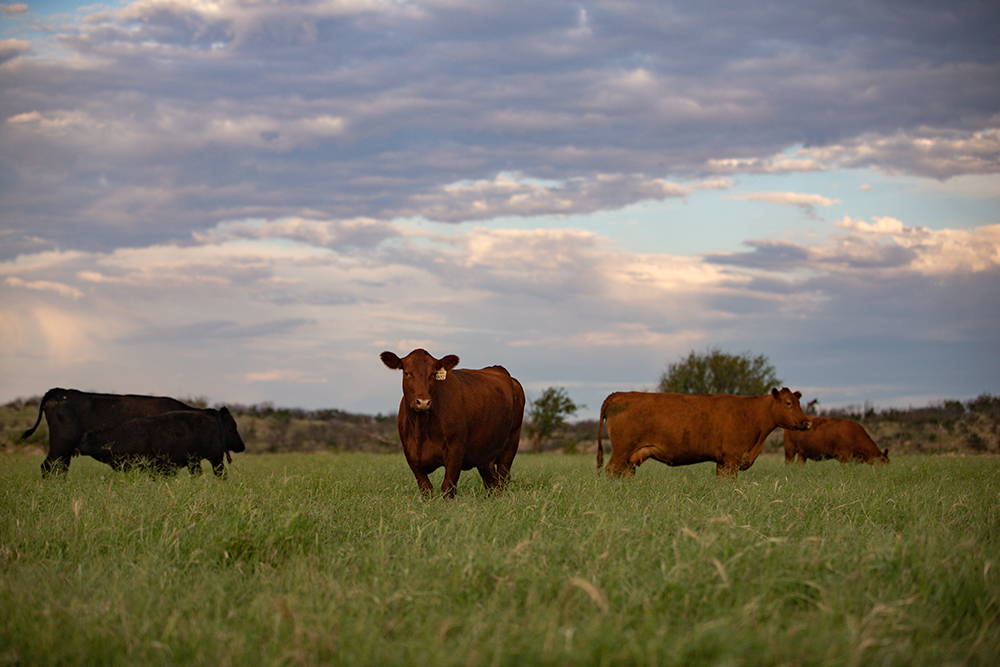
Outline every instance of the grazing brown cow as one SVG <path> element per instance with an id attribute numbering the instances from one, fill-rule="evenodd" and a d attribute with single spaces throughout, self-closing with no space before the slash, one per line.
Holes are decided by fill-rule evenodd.
<path id="1" fill-rule="evenodd" d="M 460 359 L 451 354 L 439 360 L 422 349 L 416 349 L 402 359 L 388 350 L 379 355 L 386 367 L 403 370 L 402 395 L 398 415 L 398 431 L 406 459 L 423 494 L 430 495 L 433 487 L 427 475 L 440 467 L 446 468 L 441 490 L 445 497 L 453 497 L 461 471 L 477 468 L 487 489 L 501 489 L 506 483 L 519 443 L 525 399 L 522 387 L 501 365 L 475 370 L 454 368 Z"/>
<path id="2" fill-rule="evenodd" d="M 889 464 L 888 449 L 880 451 L 876 444 L 860 424 L 851 420 L 821 417 L 811 417 L 812 428 L 807 432 L 785 430 L 784 437 L 785 463 L 792 463 L 798 455 L 799 464 L 805 464 L 807 459 L 820 460 L 837 458 L 842 464 L 852 461 Z"/>
<path id="3" fill-rule="evenodd" d="M 121 395 L 83 392 L 71 389 L 53 388 L 46 392 L 39 405 L 39 414 L 34 425 L 22 434 L 22 439 L 29 437 L 39 425 L 44 412 L 49 430 L 49 453 L 40 465 L 43 477 L 53 473 L 65 473 L 86 432 L 106 428 L 132 419 L 152 416 L 172 411 L 195 410 L 189 406 L 173 398 L 136 395 Z"/>
<path id="4" fill-rule="evenodd" d="M 187 466 L 192 475 L 201 473 L 201 459 L 209 459 L 216 476 L 225 477 L 224 458 L 231 463 L 230 452 L 243 452 L 245 445 L 238 432 L 236 422 L 226 407 L 219 410 L 211 409 L 179 411 L 127 421 L 105 429 L 87 432 L 81 440 L 78 453 L 90 456 L 117 469 L 128 469 L 138 466 L 148 465 L 152 470 L 172 474 L 177 468 Z"/>
<path id="5" fill-rule="evenodd" d="M 601 408 L 598 433 L 597 465 L 599 470 L 603 464 L 601 433 L 606 420 L 612 451 L 606 470 L 610 474 L 631 476 L 644 459 L 651 458 L 672 466 L 715 461 L 717 475 L 735 478 L 738 471 L 748 469 L 756 460 L 768 435 L 779 426 L 791 429 L 808 429 L 811 423 L 799 405 L 800 393 L 783 388 L 761 396 L 749 397 L 726 395 L 694 395 L 671 393 L 630 392 L 614 393 L 606 398 Z"/>

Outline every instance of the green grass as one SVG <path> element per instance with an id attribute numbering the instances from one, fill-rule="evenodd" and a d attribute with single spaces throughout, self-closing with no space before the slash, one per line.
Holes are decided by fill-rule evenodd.
<path id="1" fill-rule="evenodd" d="M 779 457 L 765 456 L 734 482 L 717 482 L 712 464 L 675 469 L 649 462 L 630 481 L 597 476 L 590 456 L 524 455 L 515 460 L 512 484 L 501 497 L 488 497 L 476 472 L 463 474 L 455 501 L 423 500 L 401 455 L 336 454 L 236 456 L 228 480 L 121 474 L 88 459 L 75 459 L 67 478 L 41 480 L 38 455 L 10 454 L 0 464 L 0 665 L 108 664 L 289 665 L 997 665 L 1000 658 L 1000 458 L 895 457 L 887 468 L 819 463 L 786 467 Z"/>

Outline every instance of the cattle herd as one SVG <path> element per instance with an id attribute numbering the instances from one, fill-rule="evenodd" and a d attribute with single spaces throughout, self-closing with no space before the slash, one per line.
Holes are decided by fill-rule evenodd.
<path id="1" fill-rule="evenodd" d="M 801 393 L 777 388 L 762 396 L 693 395 L 652 392 L 616 392 L 608 396 L 601 407 L 598 425 L 597 468 L 604 469 L 602 433 L 606 427 L 612 450 L 606 469 L 607 474 L 632 476 L 639 465 L 650 458 L 672 466 L 715 461 L 717 476 L 733 478 L 754 464 L 769 434 L 778 427 L 784 429 L 785 463 L 836 458 L 842 462 L 888 463 L 888 450 L 880 451 L 861 425 L 849 420 L 806 416 L 799 403 Z M 434 492 L 428 474 L 444 466 L 443 495 L 453 498 L 461 471 L 477 469 L 488 489 L 502 489 L 508 480 L 519 442 L 525 404 L 524 388 L 501 365 L 478 369 L 455 369 L 460 359 L 453 354 L 437 359 L 421 348 L 401 358 L 389 350 L 381 353 L 381 361 L 390 369 L 402 371 L 402 393 L 397 422 L 403 453 L 423 495 Z M 231 462 L 230 453 L 246 449 L 228 409 L 198 409 L 171 398 L 133 395 L 113 395 L 55 388 L 43 395 L 35 424 L 24 432 L 22 440 L 34 433 L 45 414 L 49 430 L 49 451 L 41 466 L 43 476 L 66 472 L 74 455 L 88 455 L 118 470 L 143 466 L 166 473 L 186 466 L 193 475 L 201 472 L 201 459 L 208 459 L 216 476 L 225 477 L 224 460 Z"/>

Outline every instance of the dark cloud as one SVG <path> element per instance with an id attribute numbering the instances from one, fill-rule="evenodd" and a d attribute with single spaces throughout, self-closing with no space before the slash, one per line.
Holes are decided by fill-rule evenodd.
<path id="1" fill-rule="evenodd" d="M 794 243 L 760 240 L 744 242 L 744 245 L 753 248 L 752 252 L 744 253 L 711 253 L 705 256 L 706 261 L 716 264 L 738 266 L 746 268 L 763 268 L 777 271 L 788 270 L 808 265 L 809 253 L 807 248 Z"/>
<path id="2" fill-rule="evenodd" d="M 998 48 L 987 25 L 997 25 L 997 10 L 986 2 L 917 7 L 902 3 L 747 6 L 728 4 L 617 2 L 482 5 L 478 3 L 289 3 L 278 5 L 223 2 L 211 13 L 191 4 L 138 3 L 93 14 L 88 22 L 49 25 L 61 49 L 78 54 L 74 59 L 24 59 L 3 65 L 0 140 L 5 145 L 0 214 L 20 250 L 39 238 L 61 247 L 106 248 L 117 242 L 141 245 L 157 238 L 180 239 L 223 220 L 256 217 L 274 219 L 311 209 L 331 218 L 425 216 L 444 221 L 613 209 L 659 195 L 631 182 L 717 172 L 723 160 L 737 160 L 728 174 L 769 168 L 767 158 L 797 144 L 827 152 L 812 154 L 812 168 L 866 166 L 946 177 L 958 173 L 996 171 L 1000 143 L 990 134 L 1000 102 Z M 490 182 L 506 172 L 553 181 L 550 198 L 530 198 L 518 208 L 501 196 L 468 203 L 445 189 L 461 182 Z M 622 188 L 594 187 L 600 174 L 619 178 Z M 10 40 L 15 56 L 29 42 Z"/>

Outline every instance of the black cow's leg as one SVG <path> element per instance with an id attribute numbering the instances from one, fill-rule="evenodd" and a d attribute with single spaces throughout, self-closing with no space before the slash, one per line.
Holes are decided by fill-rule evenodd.
<path id="1" fill-rule="evenodd" d="M 41 472 L 43 476 L 67 474 L 72 457 L 82 438 L 82 434 L 64 435 L 53 440 L 50 434 L 49 452 L 41 465 Z"/>
<path id="2" fill-rule="evenodd" d="M 68 471 L 71 459 L 71 456 L 67 456 L 57 457 L 47 456 L 43 461 L 41 465 L 41 472 L 43 477 L 47 477 L 50 475 L 65 475 Z"/>

